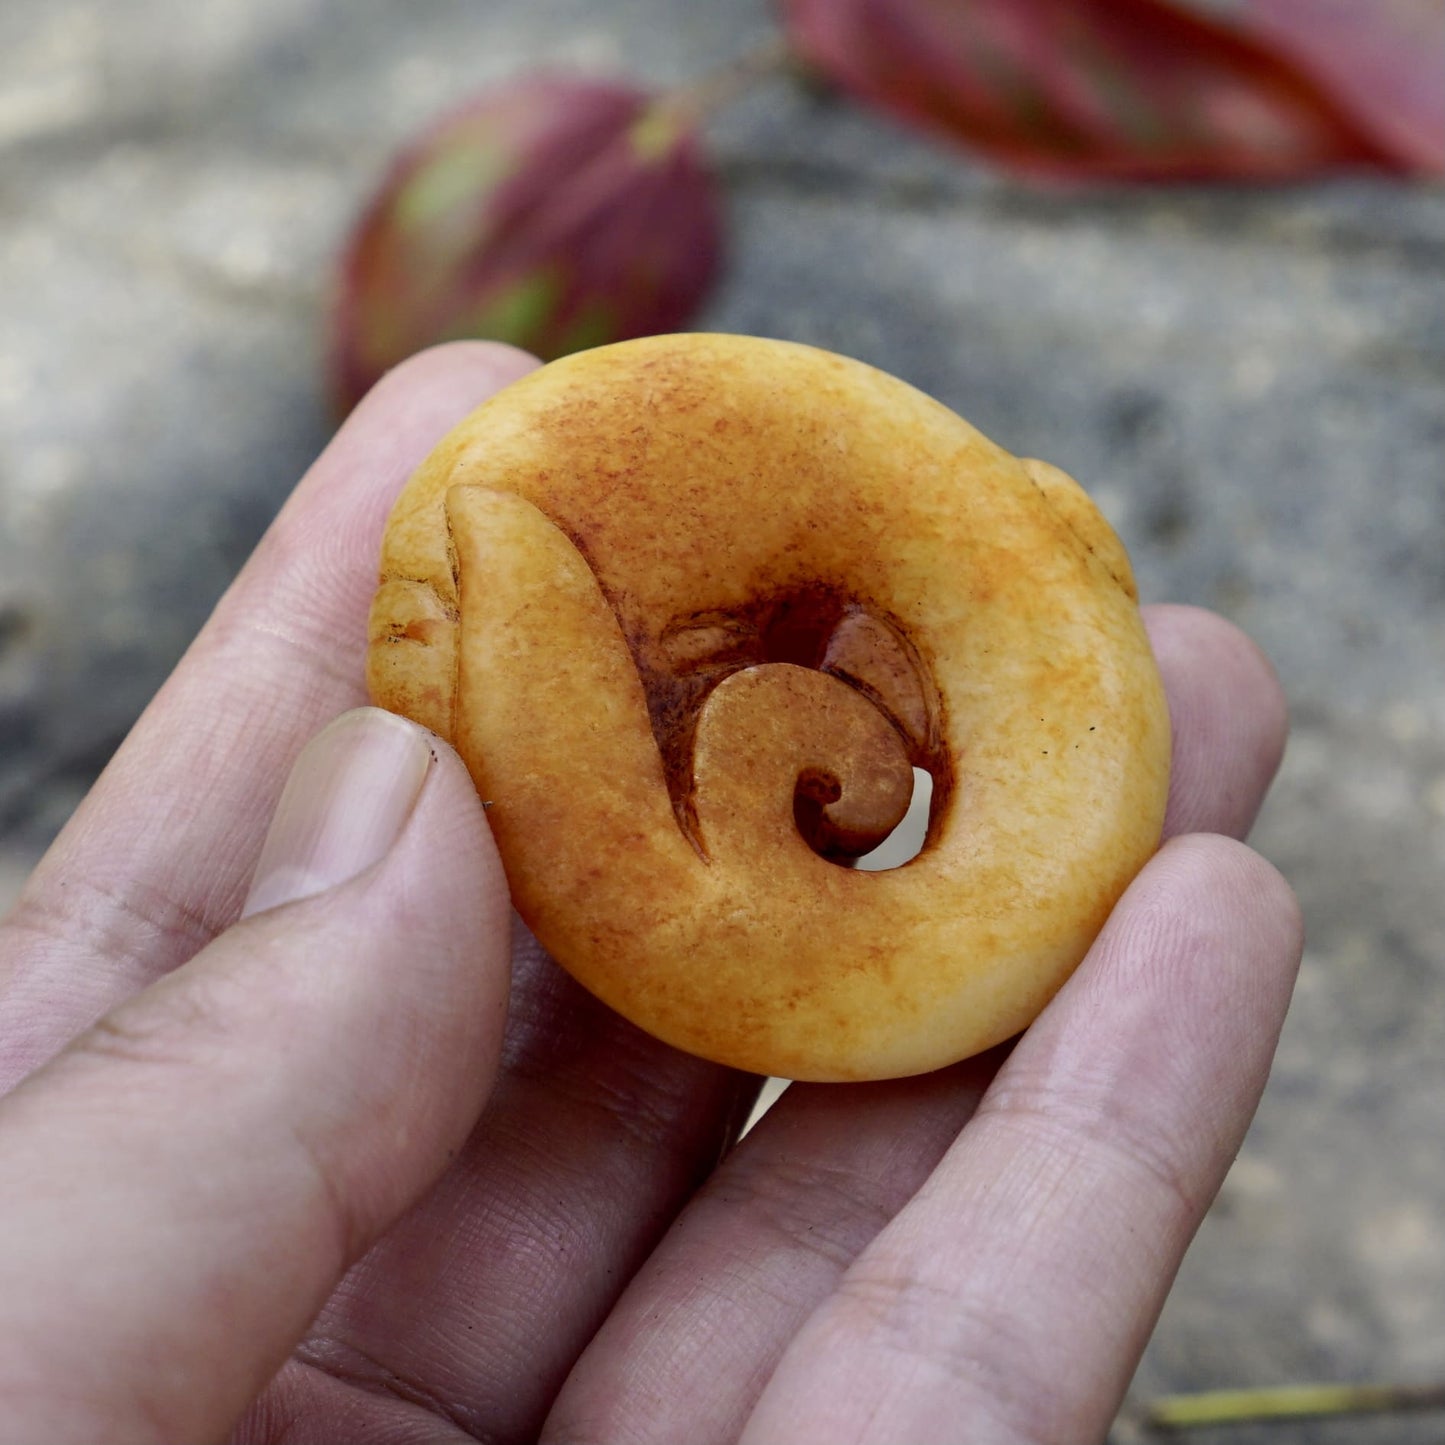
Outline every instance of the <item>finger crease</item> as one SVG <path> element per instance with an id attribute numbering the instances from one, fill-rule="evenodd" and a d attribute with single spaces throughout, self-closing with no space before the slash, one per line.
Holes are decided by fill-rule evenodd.
<path id="1" fill-rule="evenodd" d="M 452 1426 L 468 1440 L 487 1441 L 491 1435 L 468 1420 L 466 1411 L 408 1376 L 397 1373 L 357 1346 L 329 1337 L 313 1337 L 301 1342 L 293 1356 L 294 1361 L 304 1368 L 359 1392 L 392 1400 L 424 1411 L 429 1415 Z"/>
<path id="2" fill-rule="evenodd" d="M 116 890 L 79 875 L 66 878 L 63 891 L 46 889 L 24 893 L 1 928 L 75 949 L 102 961 L 123 966 L 155 954 L 158 944 L 167 945 L 168 956 L 188 957 L 209 943 L 227 922 L 205 905 L 193 906 L 160 889 L 139 885 L 129 890 Z"/>
<path id="3" fill-rule="evenodd" d="M 1057 1101 L 1047 1103 L 1014 1097 L 992 1103 L 986 1098 L 975 1120 L 975 1126 L 991 1124 L 1006 1131 L 1023 1128 L 1039 1137 L 1034 1149 L 1065 1151 L 1075 1156 L 1095 1152 L 1127 1165 L 1158 1188 L 1185 1218 L 1194 1218 L 1203 1208 L 1196 1188 L 1192 1187 L 1189 1171 L 1174 1159 L 1161 1141 L 1124 1111 L 1113 1112 L 1088 1104 L 1070 1106 Z"/>
<path id="4" fill-rule="evenodd" d="M 970 1398 L 958 1408 L 976 1433 L 987 1418 L 1004 1427 L 982 1438 L 1041 1445 L 1050 1438 L 1041 1423 L 1053 1413 L 1049 1378 L 1028 1334 L 1019 1330 L 1006 1312 L 993 1309 L 990 1301 L 973 1299 L 966 1290 L 928 1280 L 913 1272 L 892 1273 L 879 1266 L 851 1270 L 840 1288 L 840 1297 L 864 1317 L 864 1336 L 870 1355 L 884 1350 L 944 1375 L 964 1388 Z M 851 1329 L 846 1330 L 851 1345 L 858 1343 Z"/>
<path id="5" fill-rule="evenodd" d="M 731 1209 L 759 1216 L 759 1221 L 788 1243 L 813 1253 L 842 1272 L 890 1220 L 890 1210 L 863 1193 L 868 1181 L 850 1171 L 811 1164 L 777 1160 L 718 1179 L 710 1190 L 717 1203 Z"/>
<path id="6" fill-rule="evenodd" d="M 641 1071 L 628 1071 L 622 1079 L 610 1079 L 597 1073 L 580 1079 L 567 1073 L 553 1073 L 534 1067 L 530 1061 L 516 1060 L 511 1071 L 516 1079 L 556 1097 L 560 1102 L 599 1114 L 648 1151 L 664 1150 L 685 1159 L 694 1152 L 691 1132 L 686 1140 L 677 1139 L 679 1122 L 686 1117 L 678 1103 L 688 1097 L 688 1090 L 676 1088 L 676 1080 L 648 1080 Z M 608 1060 L 608 1069 L 618 1068 L 618 1058 Z"/>

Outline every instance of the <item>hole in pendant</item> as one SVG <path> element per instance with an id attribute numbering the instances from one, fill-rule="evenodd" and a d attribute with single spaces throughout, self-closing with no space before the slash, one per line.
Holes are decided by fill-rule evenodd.
<path id="1" fill-rule="evenodd" d="M 867 871 L 886 871 L 899 867 L 913 859 L 921 850 L 926 838 L 933 792 L 933 778 L 928 771 L 915 766 L 913 791 L 907 812 L 891 833 L 875 848 L 855 861 L 854 868 Z"/>

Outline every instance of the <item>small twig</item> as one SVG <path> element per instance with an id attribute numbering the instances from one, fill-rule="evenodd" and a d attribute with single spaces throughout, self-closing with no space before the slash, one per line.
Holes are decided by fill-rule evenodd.
<path id="1" fill-rule="evenodd" d="M 786 36 L 779 35 L 712 71 L 684 83 L 661 97 L 656 105 L 689 127 L 694 127 L 762 80 L 788 67 L 795 59 Z"/>
<path id="2" fill-rule="evenodd" d="M 1232 1389 L 1163 1396 L 1154 1400 L 1146 1407 L 1145 1422 L 1152 1430 L 1178 1430 L 1323 1417 L 1445 1409 L 1445 1384 L 1420 1385 L 1360 1384 L 1304 1384 L 1253 1389 Z"/>

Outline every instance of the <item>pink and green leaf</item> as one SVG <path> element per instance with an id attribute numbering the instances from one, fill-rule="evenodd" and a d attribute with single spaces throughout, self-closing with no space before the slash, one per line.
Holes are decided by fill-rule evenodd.
<path id="1" fill-rule="evenodd" d="M 1066 177 L 1285 179 L 1345 166 L 1445 172 L 1445 0 L 781 0 L 791 43 L 805 60 L 862 99 L 979 151 L 1000 164 Z"/>
<path id="2" fill-rule="evenodd" d="M 348 408 L 385 370 L 418 349 L 440 341 L 472 336 L 507 341 L 548 359 L 605 342 L 685 327 L 707 293 L 718 268 L 722 228 L 717 188 L 691 126 L 662 103 L 633 88 L 568 77 L 538 76 L 518 80 L 437 123 L 399 157 L 349 239 L 343 258 L 331 344 L 331 368 L 339 401 Z"/>

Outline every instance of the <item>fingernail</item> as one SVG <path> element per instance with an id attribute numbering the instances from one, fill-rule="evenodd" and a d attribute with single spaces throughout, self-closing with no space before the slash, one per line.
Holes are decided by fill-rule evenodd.
<path id="1" fill-rule="evenodd" d="M 384 857 L 399 837 L 418 797 L 432 757 L 428 735 L 418 726 L 386 711 L 367 707 L 343 714 L 312 739 L 300 753 L 281 794 L 241 917 L 313 896 L 349 880 Z"/>

